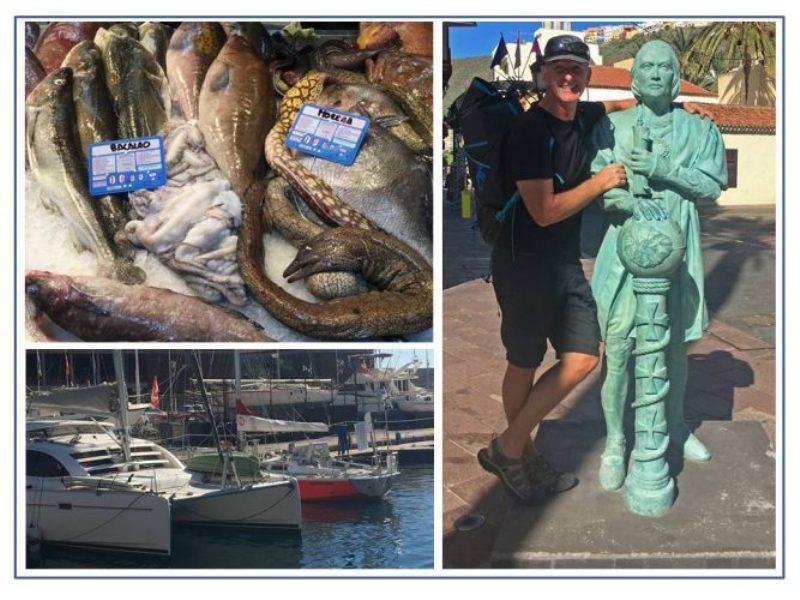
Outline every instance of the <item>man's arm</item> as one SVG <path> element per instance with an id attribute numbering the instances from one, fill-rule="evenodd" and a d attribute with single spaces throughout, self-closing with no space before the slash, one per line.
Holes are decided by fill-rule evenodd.
<path id="1" fill-rule="evenodd" d="M 573 188 L 558 194 L 554 193 L 552 179 L 535 179 L 516 181 L 517 188 L 532 219 L 541 227 L 546 227 L 567 219 L 581 210 L 595 198 L 610 189 L 626 185 L 626 179 L 625 170 L 621 163 L 612 163 L 603 168 L 596 175 Z"/>

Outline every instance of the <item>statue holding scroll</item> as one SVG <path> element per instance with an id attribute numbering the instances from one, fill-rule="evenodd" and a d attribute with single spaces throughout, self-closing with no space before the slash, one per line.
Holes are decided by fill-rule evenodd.
<path id="1" fill-rule="evenodd" d="M 601 486 L 609 491 L 625 485 L 627 506 L 636 513 L 652 515 L 662 514 L 671 506 L 675 493 L 664 454 L 671 444 L 688 460 L 709 461 L 710 451 L 691 433 L 684 420 L 684 397 L 687 375 L 686 343 L 700 338 L 707 323 L 698 213 L 695 201 L 717 199 L 727 182 L 725 152 L 720 132 L 712 121 L 690 114 L 672 103 L 680 91 L 679 62 L 669 44 L 652 40 L 639 49 L 632 70 L 632 91 L 638 103 L 635 107 L 608 115 L 594 127 L 591 140 L 595 153 L 591 170 L 596 172 L 609 163 L 621 161 L 628 172 L 629 189 L 612 188 L 600 199 L 609 221 L 596 262 L 591 286 L 597 305 L 601 334 L 605 342 L 606 375 L 601 394 L 608 435 L 599 473 Z M 635 357 L 635 436 L 630 468 L 626 468 L 623 417 L 629 386 L 629 362 Z"/>

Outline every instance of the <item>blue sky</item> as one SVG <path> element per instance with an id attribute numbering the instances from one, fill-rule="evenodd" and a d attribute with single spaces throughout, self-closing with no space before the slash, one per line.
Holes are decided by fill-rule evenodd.
<path id="1" fill-rule="evenodd" d="M 532 41 L 535 30 L 542 26 L 542 21 L 506 21 L 502 22 L 478 22 L 475 27 L 454 27 L 449 30 L 451 52 L 454 59 L 476 56 L 489 56 L 502 34 L 507 42 L 516 42 L 518 31 L 522 41 Z M 589 27 L 615 23 L 632 23 L 629 21 L 572 21 L 573 30 L 582 31 Z"/>

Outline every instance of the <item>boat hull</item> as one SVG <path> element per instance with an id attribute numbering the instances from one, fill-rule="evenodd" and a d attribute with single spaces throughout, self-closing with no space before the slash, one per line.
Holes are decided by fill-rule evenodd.
<path id="1" fill-rule="evenodd" d="M 64 489 L 50 489 L 29 481 L 26 502 L 28 525 L 37 528 L 43 542 L 55 544 L 110 549 L 120 551 L 169 554 L 171 538 L 170 523 L 170 504 L 165 498 L 137 491 L 107 491 Z"/>
<path id="2" fill-rule="evenodd" d="M 172 517 L 174 522 L 195 523 L 243 528 L 259 528 L 300 529 L 301 525 L 300 494 L 298 486 L 294 480 L 287 479 L 274 482 L 259 483 L 237 488 L 220 489 L 191 496 L 183 496 L 172 499 Z"/>
<path id="3" fill-rule="evenodd" d="M 382 498 L 390 489 L 392 484 L 393 476 L 388 475 L 384 476 L 360 478 L 356 477 L 342 478 L 318 478 L 308 479 L 298 478 L 300 488 L 301 500 L 305 502 L 331 501 L 358 498 Z"/>

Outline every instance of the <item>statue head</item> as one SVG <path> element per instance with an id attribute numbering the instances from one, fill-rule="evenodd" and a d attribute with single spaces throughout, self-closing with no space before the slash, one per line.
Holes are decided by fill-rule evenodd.
<path id="1" fill-rule="evenodd" d="M 675 53 L 670 45 L 660 40 L 654 40 L 645 44 L 639 49 L 631 69 L 632 84 L 631 89 L 634 96 L 638 101 L 646 105 L 661 104 L 672 102 L 678 95 L 680 91 L 680 64 Z"/>

